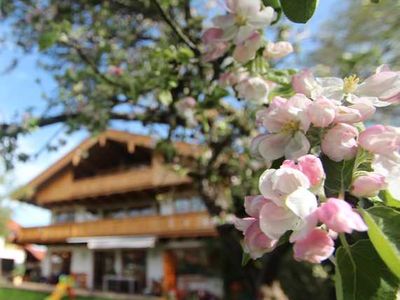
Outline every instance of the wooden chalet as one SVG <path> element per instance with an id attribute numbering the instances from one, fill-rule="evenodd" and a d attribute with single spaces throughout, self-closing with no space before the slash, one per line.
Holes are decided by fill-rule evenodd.
<path id="1" fill-rule="evenodd" d="M 196 193 L 189 178 L 174 171 L 172 167 L 164 163 L 162 157 L 154 151 L 155 142 L 152 138 L 114 130 L 109 130 L 98 136 L 87 139 L 41 174 L 15 193 L 15 198 L 52 210 L 52 222 L 50 226 L 27 228 L 21 228 L 17 238 L 18 244 L 33 244 L 48 245 L 47 257 L 42 261 L 42 277 L 48 282 L 55 283 L 60 274 L 74 274 L 79 287 L 129 293 L 159 294 L 162 290 L 184 292 L 191 289 L 202 289 L 221 297 L 222 285 L 215 262 L 217 258 L 211 245 L 216 235 L 216 230 L 201 200 Z M 189 160 L 201 152 L 200 146 L 184 143 L 175 143 L 178 155 Z"/>

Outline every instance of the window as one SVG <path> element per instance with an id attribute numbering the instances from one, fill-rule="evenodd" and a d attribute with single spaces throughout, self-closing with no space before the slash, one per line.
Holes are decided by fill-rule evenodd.
<path id="1" fill-rule="evenodd" d="M 104 210 L 104 218 L 108 218 L 117 219 L 125 218 L 126 216 L 126 211 L 123 209 L 106 209 L 108 210 Z"/>
<path id="2" fill-rule="evenodd" d="M 205 206 L 201 198 L 197 197 L 192 197 L 190 198 L 179 198 L 175 200 L 175 207 L 174 209 L 175 213 L 182 213 L 205 211 Z"/>
<path id="3" fill-rule="evenodd" d="M 55 212 L 54 215 L 54 223 L 63 223 L 74 222 L 75 220 L 75 212 L 73 211 L 64 211 L 62 212 Z"/>
<path id="4" fill-rule="evenodd" d="M 145 206 L 143 207 L 136 207 L 130 208 L 127 210 L 127 214 L 129 217 L 146 216 L 156 215 L 157 214 L 157 210 L 155 206 Z"/>

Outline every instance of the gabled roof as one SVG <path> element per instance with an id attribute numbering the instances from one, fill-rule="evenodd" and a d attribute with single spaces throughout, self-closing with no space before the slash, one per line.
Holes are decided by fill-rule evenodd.
<path id="1" fill-rule="evenodd" d="M 71 164 L 78 164 L 82 153 L 88 150 L 98 144 L 103 145 L 105 144 L 107 140 L 113 141 L 126 144 L 129 152 L 133 153 L 136 145 L 147 148 L 154 149 L 156 145 L 156 141 L 152 137 L 134 134 L 128 132 L 109 129 L 95 137 L 90 137 L 86 139 L 64 156 L 29 182 L 23 187 L 15 191 L 12 195 L 13 198 L 22 200 L 22 199 L 26 200 L 31 197 L 28 195 L 34 191 L 49 180 L 60 171 Z M 178 153 L 184 156 L 193 156 L 201 152 L 201 146 L 182 142 L 174 142 L 174 145 Z"/>

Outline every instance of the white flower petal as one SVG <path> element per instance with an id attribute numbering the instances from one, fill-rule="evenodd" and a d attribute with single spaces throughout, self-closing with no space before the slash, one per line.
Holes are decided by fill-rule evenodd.
<path id="1" fill-rule="evenodd" d="M 285 134 L 277 133 L 279 134 L 269 134 L 260 136 L 253 140 L 251 148 L 257 152 L 261 157 L 268 161 L 272 161 L 281 157 L 284 156 L 285 149 L 290 140 L 290 136 Z"/>
<path id="2" fill-rule="evenodd" d="M 260 228 L 262 232 L 272 239 L 278 239 L 287 231 L 295 228 L 300 219 L 289 210 L 283 207 L 280 207 L 271 202 L 263 206 L 260 212 Z"/>
<path id="3" fill-rule="evenodd" d="M 285 149 L 284 150 L 285 157 L 289 159 L 296 159 L 302 156 L 307 154 L 310 148 L 310 144 L 308 140 L 305 135 L 301 132 L 296 132 L 295 134 L 286 145 Z"/>
<path id="4" fill-rule="evenodd" d="M 316 210 L 318 204 L 317 203 L 316 196 L 307 189 L 305 188 L 299 188 L 294 192 L 288 195 L 285 202 L 286 206 L 296 215 L 302 219 L 306 219 L 310 214 Z"/>

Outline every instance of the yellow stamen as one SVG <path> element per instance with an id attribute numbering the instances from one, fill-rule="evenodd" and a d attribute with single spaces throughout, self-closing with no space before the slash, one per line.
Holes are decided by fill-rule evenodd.
<path id="1" fill-rule="evenodd" d="M 235 21 L 236 25 L 241 26 L 242 26 L 246 25 L 247 21 L 247 18 L 244 16 L 237 14 L 235 17 Z"/>
<path id="2" fill-rule="evenodd" d="M 300 124 L 298 121 L 294 121 L 294 120 L 287 123 L 282 127 L 281 132 L 286 133 L 284 134 L 292 135 L 299 130 Z"/>
<path id="3" fill-rule="evenodd" d="M 344 78 L 344 92 L 346 93 L 350 93 L 354 92 L 357 88 L 360 80 L 356 75 L 351 75 L 351 76 Z"/>

